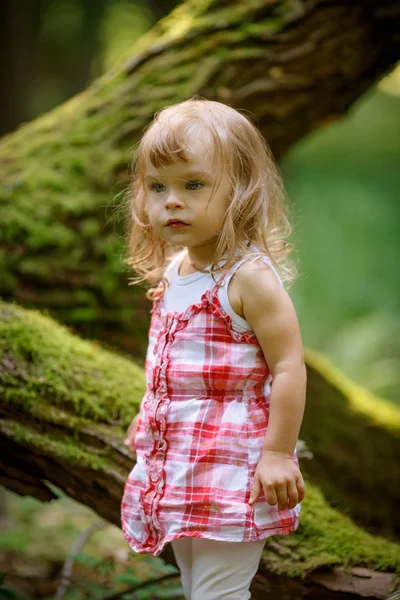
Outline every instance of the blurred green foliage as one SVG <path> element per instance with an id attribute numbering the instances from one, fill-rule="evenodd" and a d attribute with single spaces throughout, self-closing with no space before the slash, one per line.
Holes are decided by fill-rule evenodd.
<path id="1" fill-rule="evenodd" d="M 98 65 L 98 70 L 105 71 L 115 66 L 118 62 L 127 58 L 132 54 L 132 48 L 135 41 L 145 32 L 150 29 L 154 21 L 153 15 L 148 7 L 143 4 L 122 1 L 113 3 L 108 6 L 100 24 L 99 31 L 101 43 L 101 49 L 95 63 Z"/>
<path id="2" fill-rule="evenodd" d="M 292 296 L 297 308 L 305 344 L 324 353 L 348 375 L 377 394 L 400 404 L 400 286 L 398 258 L 400 251 L 399 225 L 400 215 L 399 191 L 400 187 L 400 96 L 386 93 L 378 87 L 368 93 L 354 105 L 347 116 L 312 134 L 292 148 L 281 164 L 287 190 L 293 205 L 295 229 L 293 238 L 297 247 L 300 275 L 292 291 Z"/>
<path id="3" fill-rule="evenodd" d="M 30 119 L 51 109 L 85 88 L 96 78 L 119 62 L 129 57 L 136 40 L 153 26 L 163 8 L 144 0 L 87 0 L 85 4 L 79 0 L 42 0 L 40 26 L 38 34 L 37 69 L 35 85 L 31 86 L 28 113 Z M 169 5 L 174 0 L 169 0 L 164 8 L 167 14 Z M 155 8 L 159 14 L 155 15 Z"/>

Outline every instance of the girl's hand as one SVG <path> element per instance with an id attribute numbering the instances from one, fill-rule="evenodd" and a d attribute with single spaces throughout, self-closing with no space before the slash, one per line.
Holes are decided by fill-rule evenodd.
<path id="1" fill-rule="evenodd" d="M 305 498 L 305 489 L 303 477 L 299 469 L 289 454 L 271 451 L 263 451 L 261 459 L 257 466 L 254 478 L 250 496 L 249 504 L 253 504 L 257 499 L 262 491 L 268 504 L 272 506 L 278 504 L 279 510 L 292 509 Z"/>
<path id="2" fill-rule="evenodd" d="M 134 439 L 135 439 L 137 424 L 139 416 L 139 414 L 137 414 L 133 419 L 130 425 L 129 426 L 126 439 L 124 440 L 124 444 L 128 446 L 131 451 L 131 452 L 135 453 Z"/>

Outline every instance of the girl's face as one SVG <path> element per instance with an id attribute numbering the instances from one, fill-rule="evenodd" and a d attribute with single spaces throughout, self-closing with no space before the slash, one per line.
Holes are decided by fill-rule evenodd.
<path id="1" fill-rule="evenodd" d="M 147 197 L 147 206 L 150 223 L 156 233 L 162 238 L 174 245 L 192 250 L 191 254 L 193 259 L 208 260 L 212 257 L 217 240 L 218 234 L 222 226 L 229 196 L 230 187 L 227 176 L 223 174 L 221 180 L 214 160 L 213 153 L 209 151 L 209 143 L 201 135 L 195 140 L 191 141 L 192 152 L 186 152 L 189 162 L 179 162 L 157 168 L 150 164 L 145 172 L 145 186 Z M 187 225 L 179 227 L 166 226 L 169 219 L 175 219 L 183 221 Z M 213 198 L 209 201 L 214 185 L 216 186 Z"/>

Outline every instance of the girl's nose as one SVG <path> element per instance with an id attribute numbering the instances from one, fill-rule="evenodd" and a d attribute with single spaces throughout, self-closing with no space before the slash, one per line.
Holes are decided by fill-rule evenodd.
<path id="1" fill-rule="evenodd" d="M 170 191 L 165 201 L 165 206 L 171 208 L 171 207 L 180 206 L 182 205 L 182 203 L 178 196 L 172 191 Z"/>

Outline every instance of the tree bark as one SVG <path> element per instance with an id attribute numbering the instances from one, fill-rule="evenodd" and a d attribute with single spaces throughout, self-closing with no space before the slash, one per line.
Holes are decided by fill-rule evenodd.
<path id="1" fill-rule="evenodd" d="M 74 499 L 94 509 L 102 517 L 120 526 L 120 507 L 124 483 L 134 463 L 134 457 L 123 443 L 126 428 L 137 411 L 145 389 L 145 377 L 142 369 L 131 361 L 102 349 L 99 345 L 81 340 L 49 317 L 11 305 L 0 303 L 0 422 L 1 440 L 0 457 L 1 483 L 20 494 L 29 494 L 48 501 L 55 496 L 50 484 L 57 486 Z M 372 535 L 351 520 L 349 507 L 355 508 L 366 494 L 371 501 L 371 512 L 385 512 L 397 492 L 395 483 L 400 479 L 398 455 L 400 423 L 399 412 L 376 401 L 375 410 L 388 413 L 389 424 L 369 413 L 367 400 L 359 408 L 353 393 L 331 368 L 311 355 L 309 371 L 308 407 L 302 431 L 314 452 L 311 469 L 301 458 L 301 467 L 306 479 L 307 495 L 302 507 L 300 526 L 295 534 L 285 537 L 275 536 L 268 540 L 253 588 L 253 598 L 275 600 L 279 597 L 323 599 L 332 598 L 386 598 L 400 574 L 400 547 L 394 543 Z M 379 480 L 379 489 L 366 489 L 364 480 L 367 470 L 373 470 L 374 478 L 386 459 L 386 468 L 395 481 Z M 324 491 L 330 478 L 335 478 L 336 495 L 343 504 L 332 507 Z M 348 447 L 352 431 L 360 439 L 368 439 L 363 447 Z M 382 457 L 381 442 L 384 435 L 392 451 Z M 312 433 L 317 425 L 326 432 L 323 443 Z M 332 434 L 326 423 L 331 419 L 346 422 L 336 428 L 336 421 L 332 424 Z M 337 456 L 337 447 L 348 449 L 349 457 Z M 348 470 L 352 469 L 352 488 L 346 489 Z M 171 550 L 167 548 L 162 556 L 173 563 Z M 346 477 L 338 479 L 337 472 L 345 473 Z M 375 448 L 375 454 L 366 450 L 368 446 Z M 391 516 L 398 520 L 396 509 Z"/>
<path id="2" fill-rule="evenodd" d="M 97 80 L 88 89 L 57 109 L 5 137 L 0 143 L 0 296 L 28 307 L 46 308 L 58 320 L 75 328 L 81 335 L 106 341 L 110 346 L 122 348 L 140 360 L 145 355 L 149 305 L 141 289 L 127 288 L 128 272 L 121 263 L 126 251 L 124 247 L 121 198 L 128 181 L 127 167 L 133 146 L 157 109 L 196 94 L 226 102 L 249 113 L 268 141 L 277 157 L 310 131 L 344 114 L 348 108 L 374 81 L 394 64 L 399 56 L 399 2 L 392 0 L 359 0 L 351 3 L 340 0 L 299 0 L 291 2 L 268 0 L 226 2 L 191 0 L 178 7 L 133 47 L 132 58 Z"/>
<path id="3" fill-rule="evenodd" d="M 329 502 L 352 517 L 355 522 L 376 534 L 400 540 L 400 519 L 397 515 L 400 498 L 400 410 L 387 401 L 376 397 L 360 386 L 353 383 L 323 357 L 306 348 L 307 379 L 307 404 L 300 434 L 315 457 L 303 464 L 303 471 L 322 491 Z"/>

